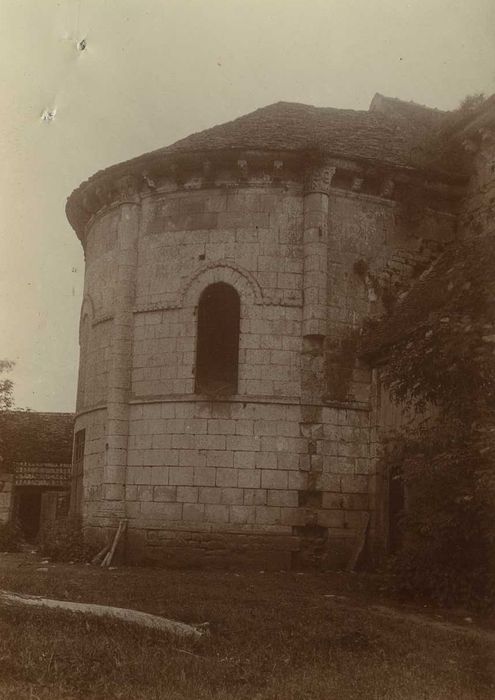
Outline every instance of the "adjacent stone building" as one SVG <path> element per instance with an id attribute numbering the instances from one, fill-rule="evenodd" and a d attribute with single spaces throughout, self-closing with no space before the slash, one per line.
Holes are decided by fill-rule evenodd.
<path id="1" fill-rule="evenodd" d="M 73 414 L 63 413 L 47 413 L 28 411 L 0 411 L 0 522 L 16 522 L 27 542 L 34 542 L 43 526 L 56 519 L 67 515 L 69 507 L 71 480 L 71 471 L 74 418 Z"/>
<path id="2" fill-rule="evenodd" d="M 281 102 L 95 174 L 69 197 L 66 213 L 85 250 L 86 270 L 80 329 L 80 365 L 74 450 L 73 511 L 81 514 L 90 537 L 103 539 L 122 517 L 128 520 L 126 558 L 138 562 L 161 561 L 170 565 L 252 565 L 281 568 L 316 564 L 321 567 L 345 567 L 360 549 L 366 533 L 368 557 L 386 549 L 387 529 L 383 525 L 383 493 L 375 455 L 384 407 L 377 408 L 377 372 L 357 356 L 359 330 L 366 317 L 384 312 L 454 238 L 468 180 L 466 172 L 425 162 L 422 146 L 444 116 L 442 112 L 376 95 L 368 112 L 319 108 Z"/>

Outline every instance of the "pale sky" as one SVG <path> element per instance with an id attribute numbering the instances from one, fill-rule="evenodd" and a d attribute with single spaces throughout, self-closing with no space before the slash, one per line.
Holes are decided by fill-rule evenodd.
<path id="1" fill-rule="evenodd" d="M 0 357 L 14 360 L 15 399 L 18 406 L 50 411 L 74 411 L 78 356 L 77 334 L 84 265 L 81 245 L 64 217 L 65 200 L 72 190 L 96 170 L 170 143 L 189 134 L 280 100 L 366 110 L 375 91 L 445 109 L 454 108 L 467 93 L 495 93 L 495 2 L 491 0 L 203 0 L 0 0 Z M 43 110 L 57 111 L 52 121 L 41 120 Z M 84 51 L 77 50 L 77 42 L 84 38 L 88 44 Z"/>

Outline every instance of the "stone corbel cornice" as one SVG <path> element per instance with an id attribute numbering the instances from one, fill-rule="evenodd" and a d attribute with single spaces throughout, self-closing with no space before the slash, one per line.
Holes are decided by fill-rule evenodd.
<path id="1" fill-rule="evenodd" d="M 331 186 L 332 180 L 337 170 L 336 166 L 328 163 L 318 164 L 309 163 L 306 169 L 304 183 L 304 194 L 324 194 L 329 195 Z"/>
<path id="2" fill-rule="evenodd" d="M 291 185 L 302 188 L 305 194 L 317 193 L 328 194 L 335 188 L 365 195 L 371 193 L 385 199 L 394 199 L 397 184 L 413 181 L 422 182 L 421 186 L 434 191 L 439 187 L 456 199 L 461 186 L 445 182 L 431 174 L 429 182 L 426 175 L 412 168 L 395 167 L 385 164 L 347 159 L 340 155 L 312 151 L 264 151 L 229 149 L 224 151 L 148 154 L 97 173 L 73 192 L 67 202 L 66 211 L 69 221 L 84 244 L 86 228 L 97 215 L 112 207 L 124 204 L 139 204 L 143 198 L 162 193 L 217 187 L 287 187 Z M 488 135 L 484 138 L 491 138 L 492 130 L 486 129 Z"/>

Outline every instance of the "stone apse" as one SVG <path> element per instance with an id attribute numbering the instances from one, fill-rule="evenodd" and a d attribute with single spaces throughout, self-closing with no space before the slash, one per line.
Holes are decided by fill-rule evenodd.
<path id="1" fill-rule="evenodd" d="M 453 237 L 458 187 L 437 177 L 422 185 L 431 201 L 420 224 L 412 228 L 398 216 L 397 194 L 425 179 L 396 161 L 343 153 L 334 154 L 331 145 L 281 145 L 278 136 L 258 144 L 235 133 L 226 147 L 216 139 L 189 145 L 188 140 L 97 173 L 69 197 L 67 215 L 84 247 L 86 266 L 80 329 L 80 364 L 77 404 L 72 510 L 82 516 L 88 538 L 104 540 L 123 517 L 128 521 L 124 555 L 128 561 L 186 565 L 343 568 L 349 561 L 366 529 L 369 556 L 379 550 L 384 536 L 375 517 L 378 507 L 376 380 L 372 371 L 355 357 L 355 337 L 364 317 L 383 311 L 383 290 L 410 278 Z"/>

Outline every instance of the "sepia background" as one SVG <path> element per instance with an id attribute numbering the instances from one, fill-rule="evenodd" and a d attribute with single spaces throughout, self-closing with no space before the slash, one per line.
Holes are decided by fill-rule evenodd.
<path id="1" fill-rule="evenodd" d="M 391 0 L 84 0 L 0 0 L 0 338 L 0 359 L 13 359 L 16 405 L 39 410 L 74 411 L 78 354 L 77 333 L 84 267 L 82 249 L 64 216 L 65 201 L 72 189 L 98 169 L 167 144 L 189 134 L 280 100 L 343 108 L 366 109 L 375 92 L 446 109 L 454 109 L 466 94 L 495 92 L 495 4 L 490 0 L 414 0 L 405 4 Z"/>

